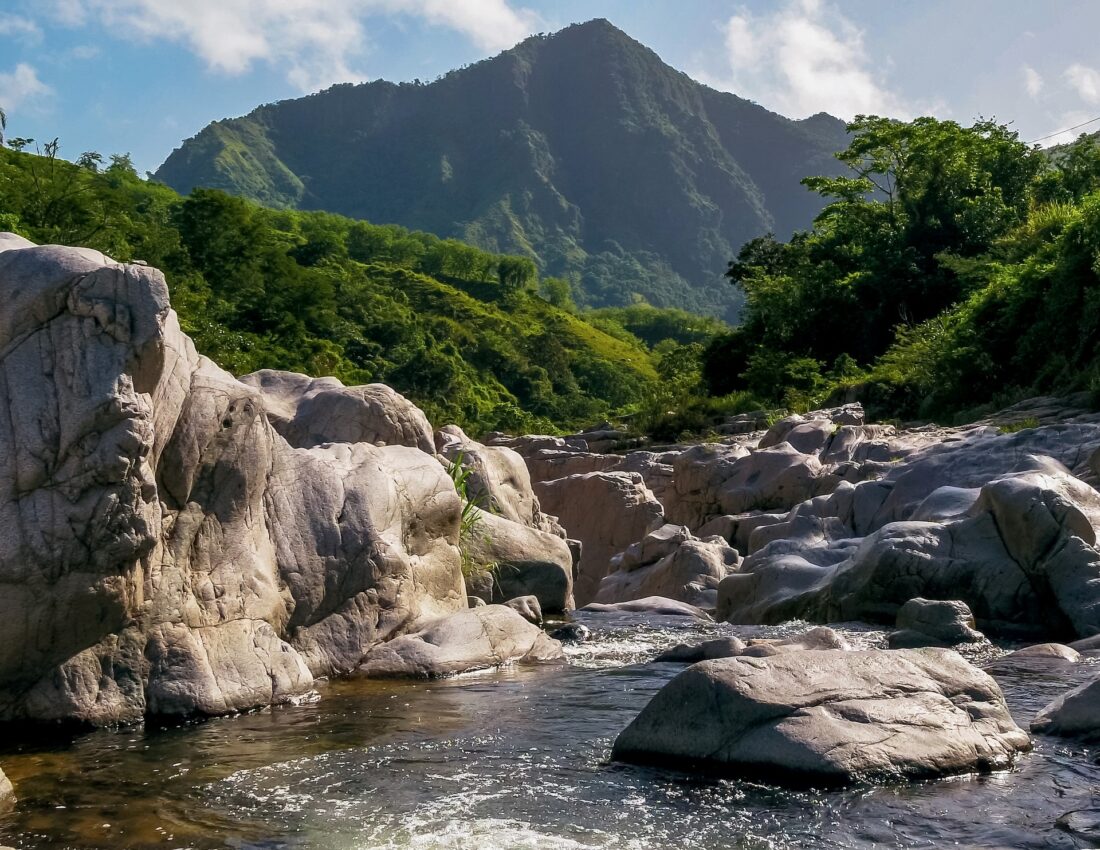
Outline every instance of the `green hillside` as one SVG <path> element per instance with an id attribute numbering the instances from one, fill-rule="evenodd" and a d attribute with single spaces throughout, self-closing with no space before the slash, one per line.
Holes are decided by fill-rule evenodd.
<path id="1" fill-rule="evenodd" d="M 42 156 L 0 148 L 0 230 L 14 230 L 37 242 L 86 245 L 124 261 L 138 259 L 164 270 L 181 323 L 201 351 L 237 375 L 267 367 L 335 376 L 352 385 L 381 380 L 418 402 L 436 423 L 454 421 L 477 432 L 495 428 L 547 431 L 586 424 L 619 411 L 636 409 L 656 383 L 655 358 L 647 346 L 608 317 L 599 319 L 600 328 L 538 296 L 536 268 L 529 259 L 487 253 L 464 244 L 396 226 L 378 226 L 328 213 L 274 210 L 213 190 L 198 190 L 186 199 L 163 185 L 138 179 L 126 157 L 112 157 L 108 164 L 89 154 L 76 165 L 60 159 L 50 145 Z M 674 327 L 693 318 L 655 312 Z"/>
<path id="2" fill-rule="evenodd" d="M 594 20 L 548 36 L 535 36 L 494 58 L 450 73 L 433 83 L 341 85 L 308 97 L 262 106 L 245 117 L 215 122 L 177 149 L 160 168 L 156 178 L 185 193 L 196 187 L 218 188 L 274 207 L 325 210 L 375 221 L 388 221 L 468 242 L 489 251 L 529 255 L 544 274 L 569 278 L 582 306 L 624 306 L 640 297 L 652 303 L 732 318 L 739 306 L 740 294 L 720 282 L 727 260 L 750 238 L 774 231 L 781 239 L 808 225 L 823 203 L 798 183 L 807 174 L 840 173 L 832 154 L 847 144 L 843 123 L 824 114 L 793 122 L 746 100 L 705 87 L 663 63 L 657 55 L 603 20 Z"/>

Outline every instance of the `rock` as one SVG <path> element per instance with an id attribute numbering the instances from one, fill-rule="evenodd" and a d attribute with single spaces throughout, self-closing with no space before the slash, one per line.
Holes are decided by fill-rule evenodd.
<path id="1" fill-rule="evenodd" d="M 1047 659 L 1077 663 L 1082 659 L 1080 653 L 1068 646 L 1056 643 L 1043 643 L 1022 648 L 1011 653 L 1007 658 L 1012 659 L 1031 658 L 1042 659 Z"/>
<path id="2" fill-rule="evenodd" d="M 717 537 L 705 541 L 694 538 L 684 526 L 666 525 L 651 533 L 612 561 L 613 571 L 602 579 L 594 601 L 601 603 L 618 603 L 651 596 L 659 596 L 685 602 L 703 608 L 714 608 L 717 598 L 717 588 L 720 581 L 737 567 L 740 561 L 737 551 Z"/>
<path id="3" fill-rule="evenodd" d="M 438 616 L 466 606 L 458 544 L 460 505 L 452 484 L 434 456 L 422 414 L 390 390 L 362 392 L 283 373 L 243 384 L 201 356 L 180 329 L 161 273 L 145 266 L 116 264 L 97 252 L 59 247 L 17 247 L 7 238 L 0 246 L 0 404 L 0 720 L 50 720 L 102 725 L 137 721 L 147 714 L 189 715 L 230 712 L 290 700 L 312 689 L 314 678 L 352 670 L 366 650 L 424 617 Z M 274 428 L 301 424 L 303 445 L 322 439 L 382 437 L 382 425 L 369 423 L 376 401 L 387 440 L 414 442 L 415 446 L 336 442 L 296 449 Z"/>
<path id="4" fill-rule="evenodd" d="M 483 445 L 467 437 L 461 429 L 454 425 L 449 425 L 435 433 L 436 448 L 443 457 L 452 462 L 461 457 L 461 466 L 469 473 L 466 482 L 466 496 L 480 508 L 514 522 L 551 533 L 557 533 L 561 530 L 553 520 L 542 513 L 539 502 L 533 491 L 527 465 L 519 454 L 508 447 Z"/>
<path id="5" fill-rule="evenodd" d="M 680 643 L 656 656 L 653 662 L 696 663 L 704 660 L 733 657 L 742 654 L 746 644 L 737 637 L 724 637 L 693 644 Z"/>
<path id="6" fill-rule="evenodd" d="M 465 544 L 472 563 L 487 567 L 482 578 L 468 577 L 467 582 L 470 592 L 490 602 L 500 603 L 520 596 L 536 596 L 543 612 L 558 613 L 574 607 L 572 573 L 573 556 L 566 541 L 555 535 L 482 511 L 477 511 L 478 521 Z"/>
<path id="7" fill-rule="evenodd" d="M 744 560 L 739 572 L 722 581 L 718 595 L 718 618 L 743 623 L 772 623 L 800 617 L 820 622 L 893 620 L 900 606 L 913 597 L 958 599 L 969 605 L 981 630 L 1014 636 L 1090 635 L 1100 631 L 1100 555 L 1095 544 L 1100 495 L 1048 458 L 1016 458 L 1023 469 L 986 482 L 965 516 L 948 522 L 894 521 L 860 539 L 852 535 L 870 527 L 897 491 L 877 482 L 839 487 L 830 497 L 798 505 L 784 523 L 757 530 L 775 537 Z M 873 496 L 859 509 L 862 492 Z"/>
<path id="8" fill-rule="evenodd" d="M 361 675 L 378 678 L 436 678 L 521 662 L 537 662 L 552 661 L 562 657 L 561 646 L 511 608 L 501 605 L 490 605 L 461 612 L 430 622 L 418 632 L 400 637 L 374 647 L 365 654 L 357 672 Z"/>
<path id="9" fill-rule="evenodd" d="M 1079 837 L 1095 841 L 1100 839 L 1100 809 L 1085 809 L 1068 812 L 1060 816 L 1055 822 L 1055 826 L 1059 829 Z"/>
<path id="10" fill-rule="evenodd" d="M 504 603 L 505 606 L 514 610 L 529 622 L 540 626 L 544 620 L 537 596 L 529 595 L 514 598 Z"/>
<path id="11" fill-rule="evenodd" d="M 952 646 L 962 643 L 983 642 L 985 637 L 974 628 L 975 619 L 966 603 L 956 600 L 946 601 L 918 598 L 907 601 L 898 611 L 896 622 L 897 630 L 888 636 L 890 648 L 914 648 L 924 646 Z"/>
<path id="12" fill-rule="evenodd" d="M 768 774 L 786 780 L 843 783 L 869 778 L 918 778 L 1008 767 L 1016 753 L 1030 748 L 1028 736 L 1013 723 L 996 682 L 950 650 L 822 651 L 780 654 L 764 658 L 741 657 L 699 662 L 681 673 L 660 691 L 614 742 L 613 760 L 686 767 L 705 767 L 757 777 Z"/>
<path id="13" fill-rule="evenodd" d="M 467 597 L 468 608 L 474 608 L 483 607 L 487 605 L 484 599 L 473 595 Z"/>
<path id="14" fill-rule="evenodd" d="M 570 538 L 579 539 L 583 545 L 573 591 L 578 606 L 594 600 L 602 579 L 610 571 L 612 557 L 664 524 L 663 508 L 637 473 L 595 472 L 535 484 L 535 490 L 544 509 L 558 518 Z"/>
<path id="15" fill-rule="evenodd" d="M 523 456 L 532 482 L 543 482 L 573 475 L 609 471 L 618 468 L 624 459 L 618 455 L 607 455 L 553 448 L 543 448 Z"/>
<path id="16" fill-rule="evenodd" d="M 1100 634 L 1096 634 L 1070 643 L 1067 645 L 1080 653 L 1089 652 L 1100 651 Z"/>
<path id="17" fill-rule="evenodd" d="M 579 610 L 591 613 L 627 613 L 657 616 L 683 616 L 706 621 L 713 619 L 705 611 L 689 604 L 657 596 L 612 604 L 590 603 Z"/>
<path id="18" fill-rule="evenodd" d="M 582 624 L 578 623 L 569 623 L 551 630 L 548 634 L 550 638 L 557 640 L 563 643 L 583 643 L 590 639 L 591 635 L 591 630 Z"/>
<path id="19" fill-rule="evenodd" d="M 296 373 L 266 369 L 241 377 L 241 382 L 262 392 L 269 420 L 278 432 L 294 447 L 311 448 L 325 443 L 336 442 L 410 446 L 432 454 L 435 450 L 431 427 L 425 415 L 414 405 L 391 388 L 382 384 L 347 387 L 334 377 L 314 378 Z"/>
<path id="20" fill-rule="evenodd" d="M 10 809 L 16 802 L 13 786 L 1 769 L 0 771 L 0 813 Z"/>
<path id="21" fill-rule="evenodd" d="M 1031 724 L 1031 731 L 1035 733 L 1088 740 L 1100 739 L 1100 677 L 1097 677 L 1065 693 L 1047 705 L 1036 715 Z"/>

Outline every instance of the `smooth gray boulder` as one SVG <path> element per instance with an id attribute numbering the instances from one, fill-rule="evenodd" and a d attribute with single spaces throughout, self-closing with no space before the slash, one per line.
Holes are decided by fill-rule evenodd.
<path id="1" fill-rule="evenodd" d="M 833 649 L 846 650 L 851 649 L 846 640 L 832 629 L 823 626 L 811 629 L 804 633 L 790 637 L 775 639 L 752 639 L 744 641 L 736 637 L 729 637 L 714 639 L 695 644 L 681 643 L 655 657 L 654 662 L 695 663 L 704 660 L 744 656 L 753 657 L 762 657 L 789 652 Z"/>
<path id="2" fill-rule="evenodd" d="M 915 648 L 925 646 L 953 646 L 963 643 L 978 643 L 986 639 L 975 627 L 975 619 L 969 607 L 959 600 L 930 600 L 917 597 L 906 602 L 898 611 L 896 619 L 896 630 L 887 637 L 890 648 Z"/>
<path id="3" fill-rule="evenodd" d="M 718 583 L 735 569 L 740 561 L 737 551 L 729 546 L 720 537 L 698 540 L 683 526 L 665 525 L 651 533 L 611 561 L 613 570 L 602 579 L 594 601 L 601 603 L 618 603 L 651 596 L 659 596 L 678 600 L 703 608 L 715 608 Z"/>
<path id="4" fill-rule="evenodd" d="M 1016 650 L 1008 655 L 1006 659 L 1045 659 L 1075 663 L 1081 661 L 1081 654 L 1071 647 L 1061 644 L 1048 642 L 1029 646 Z"/>
<path id="5" fill-rule="evenodd" d="M 592 613 L 625 613 L 655 616 L 683 616 L 701 620 L 712 620 L 711 616 L 705 611 L 693 605 L 664 597 L 653 596 L 619 603 L 604 604 L 600 603 L 590 603 L 579 610 Z"/>
<path id="6" fill-rule="evenodd" d="M 1065 693 L 1051 702 L 1038 713 L 1031 723 L 1031 732 L 1062 737 L 1090 740 L 1100 739 L 1100 676 L 1099 676 Z"/>
<path id="7" fill-rule="evenodd" d="M 314 678 L 352 670 L 368 647 L 398 633 L 412 621 L 466 607 L 458 540 L 461 507 L 453 486 L 435 457 L 418 448 L 341 442 L 295 449 L 273 428 L 267 407 L 280 405 L 280 394 L 240 382 L 197 353 L 172 312 L 163 275 L 146 266 L 117 264 L 97 252 L 53 246 L 13 248 L 5 239 L 0 253 L 0 491 L 0 720 L 72 721 L 100 725 L 137 721 L 147 714 L 189 715 L 231 712 L 294 699 L 312 689 Z M 409 413 L 410 403 L 387 390 L 397 421 Z M 318 392 L 314 421 L 325 421 Z"/>
<path id="8" fill-rule="evenodd" d="M 415 633 L 399 637 L 374 647 L 365 654 L 357 670 L 360 675 L 377 678 L 437 678 L 523 662 L 545 662 L 562 658 L 561 645 L 510 607 L 499 605 L 489 605 L 450 615 L 427 624 Z"/>
<path id="9" fill-rule="evenodd" d="M 535 491 L 545 511 L 557 517 L 569 537 L 580 540 L 582 548 L 573 590 L 577 605 L 581 607 L 594 599 L 602 579 L 612 569 L 611 562 L 613 557 L 664 524 L 664 509 L 637 473 L 595 472 L 536 483 Z"/>
<path id="10" fill-rule="evenodd" d="M 662 689 L 615 741 L 612 756 L 614 760 L 688 768 L 709 768 L 757 778 L 836 783 L 868 779 L 917 778 L 1007 768 L 1016 754 L 1030 748 L 1029 737 L 1014 724 L 995 681 L 948 649 L 888 651 L 811 651 L 704 661 L 687 668 Z"/>
<path id="11" fill-rule="evenodd" d="M 1100 631 L 1100 553 L 1096 550 L 1100 495 L 1052 459 L 1027 456 L 1014 460 L 1023 470 L 988 480 L 965 515 L 949 522 L 896 521 L 862 537 L 854 537 L 850 518 L 828 514 L 847 505 L 859 505 L 859 492 L 880 493 L 882 481 L 837 490 L 832 496 L 797 507 L 785 523 L 758 530 L 776 537 L 745 559 L 739 571 L 718 585 L 718 618 L 743 623 L 774 623 L 798 617 L 824 623 L 849 620 L 892 621 L 903 604 L 914 597 L 961 600 L 970 607 L 981 631 L 1018 636 L 1092 635 Z M 886 488 L 886 504 L 895 491 Z"/>
<path id="12" fill-rule="evenodd" d="M 241 382 L 263 393 L 269 421 L 293 447 L 308 448 L 332 442 L 411 446 L 429 453 L 435 452 L 431 426 L 422 411 L 390 387 L 380 384 L 347 387 L 334 377 L 314 378 L 297 373 L 266 369 L 239 378 Z"/>
<path id="13" fill-rule="evenodd" d="M 517 597 L 507 601 L 504 605 L 514 610 L 522 616 L 527 621 L 540 626 L 544 620 L 538 598 L 529 594 L 528 596 Z"/>
<path id="14" fill-rule="evenodd" d="M 574 607 L 573 584 L 573 557 L 567 542 L 559 536 L 509 520 L 495 514 L 477 510 L 478 520 L 465 543 L 468 559 L 481 570 L 467 577 L 468 591 L 490 603 L 501 603 L 520 596 L 536 596 L 544 613 L 559 613 Z"/>

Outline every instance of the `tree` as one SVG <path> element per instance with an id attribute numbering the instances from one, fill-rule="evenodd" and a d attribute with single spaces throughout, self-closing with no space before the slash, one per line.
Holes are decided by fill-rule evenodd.
<path id="1" fill-rule="evenodd" d="M 498 278 L 507 295 L 513 295 L 529 287 L 537 277 L 537 268 L 532 260 L 526 257 L 502 256 L 498 262 Z"/>

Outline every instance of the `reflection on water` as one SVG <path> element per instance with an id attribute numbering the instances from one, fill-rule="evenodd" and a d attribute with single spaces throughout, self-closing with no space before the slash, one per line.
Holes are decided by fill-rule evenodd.
<path id="1" fill-rule="evenodd" d="M 236 848 L 240 850 L 369 850 L 373 848 L 610 848 L 626 850 L 657 848 L 1090 847 L 1054 827 L 1063 812 L 1100 807 L 1100 773 L 1090 751 L 1045 739 L 1011 771 L 988 776 L 833 791 L 790 791 L 744 780 L 722 780 L 606 763 L 613 738 L 681 666 L 643 662 L 674 643 L 732 632 L 745 636 L 790 635 L 804 626 L 749 629 L 658 618 L 640 626 L 637 617 L 605 615 L 586 618 L 594 641 L 567 649 L 569 664 L 508 670 L 433 683 L 342 682 L 325 684 L 318 702 L 169 728 L 100 731 L 63 742 L 7 741 L 0 744 L 0 761 L 22 798 L 16 812 L 0 821 L 0 841 L 21 848 Z M 1054 674 L 1049 667 L 1006 666 L 997 676 L 1021 725 L 1052 697 L 1096 670 L 1089 663 Z M 884 635 L 853 626 L 842 631 L 857 646 L 880 646 Z"/>

